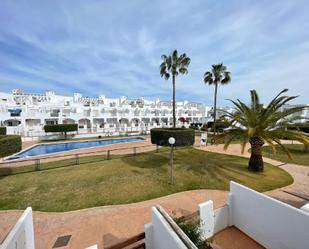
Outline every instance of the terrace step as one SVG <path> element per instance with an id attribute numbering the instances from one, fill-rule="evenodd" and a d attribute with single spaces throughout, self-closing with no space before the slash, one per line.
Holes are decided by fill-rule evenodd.
<path id="1" fill-rule="evenodd" d="M 144 241 L 145 237 L 145 233 L 143 232 L 141 233 L 136 235 L 126 240 L 105 248 L 103 249 L 145 249 L 145 243 Z"/>

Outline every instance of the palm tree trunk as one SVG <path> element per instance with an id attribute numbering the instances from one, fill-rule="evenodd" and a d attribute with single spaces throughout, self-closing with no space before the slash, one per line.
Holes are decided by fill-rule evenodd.
<path id="1" fill-rule="evenodd" d="M 173 73 L 172 79 L 173 83 L 172 81 L 173 85 L 173 128 L 176 128 L 176 113 L 175 115 L 176 109 L 176 104 L 175 89 L 175 83 L 176 85 L 175 80 L 175 76 Z"/>
<path id="2" fill-rule="evenodd" d="M 251 137 L 249 141 L 251 145 L 251 156 L 249 160 L 248 169 L 252 171 L 260 171 L 260 172 L 264 170 L 264 167 L 262 155 L 262 147 L 264 143 L 264 142 L 261 138 L 257 137 Z"/>
<path id="3" fill-rule="evenodd" d="M 309 152 L 309 148 L 308 144 L 304 144 L 304 152 L 308 153 Z"/>
<path id="4" fill-rule="evenodd" d="M 214 135 L 216 135 L 216 114 L 217 98 L 217 89 L 218 85 L 219 84 L 215 83 L 215 87 L 214 100 L 214 117 L 213 115 L 214 119 L 213 128 Z"/>

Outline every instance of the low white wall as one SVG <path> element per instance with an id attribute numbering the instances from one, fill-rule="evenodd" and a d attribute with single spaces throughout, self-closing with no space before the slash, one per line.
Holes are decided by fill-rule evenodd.
<path id="1" fill-rule="evenodd" d="M 91 246 L 84 249 L 98 249 L 98 246 L 97 245 L 93 245 Z"/>
<path id="2" fill-rule="evenodd" d="M 202 237 L 205 239 L 209 238 L 210 237 L 214 234 L 214 218 L 213 201 L 209 200 L 209 201 L 202 203 L 198 205 L 200 217 L 200 229 L 202 233 Z"/>
<path id="3" fill-rule="evenodd" d="M 204 239 L 207 239 L 211 237 L 216 233 L 224 229 L 228 226 L 228 217 L 229 213 L 228 212 L 229 208 L 227 205 L 221 208 L 219 208 L 215 210 L 213 208 L 213 201 L 209 201 L 205 202 L 198 205 L 199 209 L 200 219 L 200 228 Z"/>
<path id="4" fill-rule="evenodd" d="M 149 249 L 187 249 L 187 247 L 178 236 L 173 229 L 168 223 L 158 210 L 157 211 L 156 207 L 152 207 L 151 212 L 151 223 L 145 225 L 145 240 L 146 248 Z"/>
<path id="5" fill-rule="evenodd" d="M 213 234 L 215 234 L 220 231 L 228 227 L 228 222 L 229 208 L 226 204 L 226 206 L 219 208 L 215 210 L 214 211 L 214 223 Z"/>
<path id="6" fill-rule="evenodd" d="M 22 215 L 9 233 L 3 242 L 0 246 L 0 249 L 34 249 L 35 247 L 34 238 L 33 221 L 32 214 L 32 210 L 29 206 L 23 213 Z"/>
<path id="7" fill-rule="evenodd" d="M 229 199 L 230 213 L 230 224 L 235 226 L 262 245 L 269 249 L 309 249 L 309 217 L 305 212 L 281 202 L 234 182 L 230 182 L 230 195 Z"/>

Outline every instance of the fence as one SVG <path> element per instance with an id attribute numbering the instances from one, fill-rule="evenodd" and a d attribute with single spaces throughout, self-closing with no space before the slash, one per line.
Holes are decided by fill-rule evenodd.
<path id="1" fill-rule="evenodd" d="M 45 170 L 88 163 L 91 163 L 109 160 L 116 159 L 124 157 L 136 156 L 146 152 L 157 152 L 168 149 L 154 145 L 144 145 L 146 146 L 125 147 L 121 148 L 104 150 L 100 150 L 92 152 L 82 153 L 78 153 L 75 151 L 68 155 L 60 155 L 55 157 L 54 155 L 47 156 L 41 157 L 35 157 L 30 159 L 16 160 L 8 160 L 0 163 L 0 176 L 5 176 L 14 174 L 25 173 L 36 171 Z"/>

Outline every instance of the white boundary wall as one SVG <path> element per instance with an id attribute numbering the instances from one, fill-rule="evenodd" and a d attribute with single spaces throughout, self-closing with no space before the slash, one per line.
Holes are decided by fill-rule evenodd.
<path id="1" fill-rule="evenodd" d="M 229 220 L 230 224 L 235 226 L 262 245 L 269 249 L 309 249 L 309 215 L 303 211 L 281 202 L 234 182 L 230 182 L 230 188 L 229 203 L 230 209 Z"/>
<path id="2" fill-rule="evenodd" d="M 9 233 L 3 242 L 0 246 L 0 249 L 35 249 L 34 234 L 33 225 L 32 210 L 29 206 L 23 213 L 22 215 Z"/>

